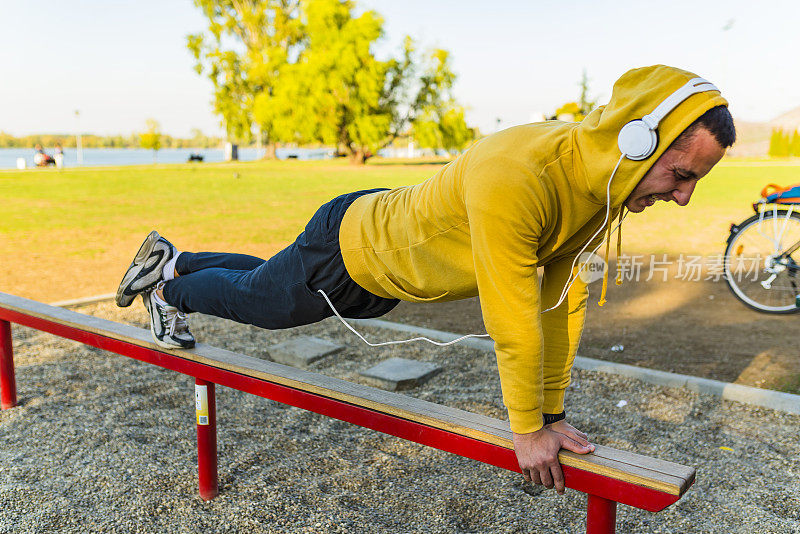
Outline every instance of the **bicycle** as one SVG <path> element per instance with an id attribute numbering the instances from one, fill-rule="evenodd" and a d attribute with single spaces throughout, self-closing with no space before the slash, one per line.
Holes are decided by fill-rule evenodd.
<path id="1" fill-rule="evenodd" d="M 731 225 L 724 257 L 724 277 L 733 294 L 748 307 L 761 312 L 777 314 L 786 314 L 800 312 L 800 184 L 784 188 L 770 183 L 761 192 L 761 199 L 752 205 L 756 214 L 737 224 Z"/>

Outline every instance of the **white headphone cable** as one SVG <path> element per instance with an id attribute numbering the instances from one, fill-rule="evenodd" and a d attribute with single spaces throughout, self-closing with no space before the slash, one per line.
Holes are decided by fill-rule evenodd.
<path id="1" fill-rule="evenodd" d="M 397 344 L 402 344 L 417 341 L 425 341 L 438 346 L 448 346 L 459 342 L 468 338 L 479 338 L 490 337 L 489 334 L 468 334 L 447 342 L 438 342 L 422 336 L 403 340 L 390 341 L 375 343 L 370 342 L 350 325 L 339 313 L 323 290 L 320 289 L 316 291 L 321 294 L 338 319 L 352 332 L 360 338 L 365 343 L 370 346 L 375 347 Z"/>
<path id="2" fill-rule="evenodd" d="M 576 255 L 570 268 L 570 274 L 572 272 L 579 258 L 590 244 L 600 233 L 604 231 L 609 220 L 611 208 L 611 197 L 610 193 L 611 183 L 622 161 L 627 156 L 623 153 L 615 166 L 607 183 L 606 208 L 606 214 L 603 222 L 597 230 Z M 555 305 L 541 312 L 544 313 L 553 310 L 562 304 L 573 284 L 586 266 L 585 262 L 576 274 L 571 274 L 566 283 L 558 300 Z M 605 239 L 592 251 L 593 255 L 605 241 Z M 615 229 L 621 225 L 621 221 Z"/>

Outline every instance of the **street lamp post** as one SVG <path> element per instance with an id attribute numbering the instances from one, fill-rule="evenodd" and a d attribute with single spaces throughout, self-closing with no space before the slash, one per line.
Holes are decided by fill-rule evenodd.
<path id="1" fill-rule="evenodd" d="M 82 165 L 83 163 L 82 143 L 82 139 L 80 131 L 80 125 L 78 122 L 77 145 L 77 161 L 78 165 Z M 80 114 L 79 110 L 75 110 L 74 113 L 77 120 Z"/>
<path id="2" fill-rule="evenodd" d="M 731 17 L 721 29 L 724 37 L 723 41 L 725 48 L 721 54 L 722 60 L 722 79 L 721 83 L 726 87 L 730 87 L 728 64 L 728 57 L 731 52 L 731 35 L 730 30 L 734 25 L 735 19 Z"/>

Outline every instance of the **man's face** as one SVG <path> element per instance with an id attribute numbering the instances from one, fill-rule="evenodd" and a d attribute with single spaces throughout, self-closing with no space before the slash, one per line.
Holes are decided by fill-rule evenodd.
<path id="1" fill-rule="evenodd" d="M 669 148 L 650 169 L 627 198 L 624 204 L 629 211 L 636 213 L 642 212 L 645 208 L 653 205 L 657 200 L 674 201 L 681 206 L 687 205 L 699 179 L 706 175 L 724 154 L 724 150 L 709 131 L 700 126 L 691 136 L 685 149 Z"/>

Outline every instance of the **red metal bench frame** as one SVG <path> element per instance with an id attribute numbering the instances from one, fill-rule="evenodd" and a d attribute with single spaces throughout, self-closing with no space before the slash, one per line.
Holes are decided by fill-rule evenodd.
<path id="1" fill-rule="evenodd" d="M 202 499 L 211 500 L 218 494 L 217 473 L 217 441 L 214 385 L 218 384 L 368 428 L 516 472 L 520 471 L 514 451 L 508 448 L 325 396 L 189 360 L 159 349 L 154 345 L 147 347 L 93 332 L 0 306 L 0 402 L 2 409 L 13 408 L 17 403 L 10 322 L 69 339 L 194 377 L 197 385 L 205 385 L 208 389 L 208 425 L 197 424 L 199 492 Z M 588 494 L 586 532 L 590 534 L 606 534 L 615 532 L 616 504 L 621 503 L 653 512 L 659 511 L 679 500 L 681 495 L 674 495 L 562 464 L 566 486 Z"/>

